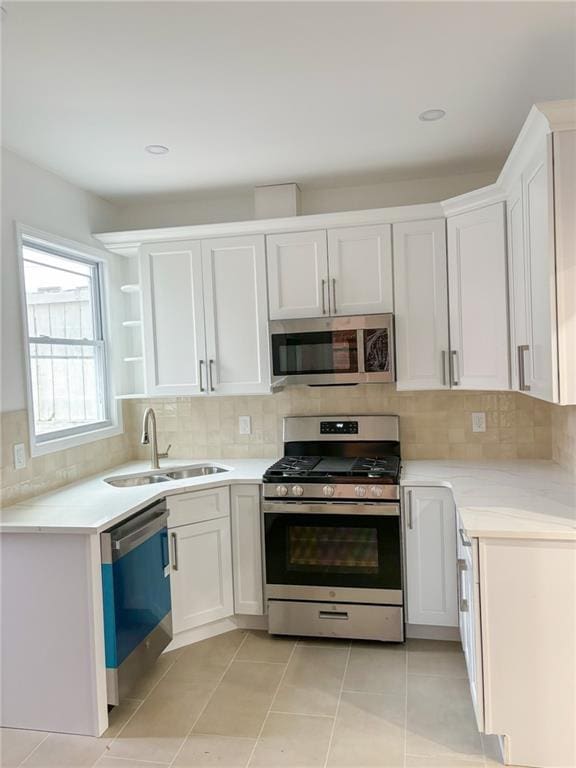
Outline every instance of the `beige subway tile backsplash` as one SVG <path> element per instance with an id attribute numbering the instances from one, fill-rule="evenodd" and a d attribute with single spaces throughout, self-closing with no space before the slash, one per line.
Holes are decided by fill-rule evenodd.
<path id="1" fill-rule="evenodd" d="M 576 407 L 555 406 L 517 393 L 443 391 L 439 392 L 397 392 L 394 385 L 373 384 L 354 387 L 315 388 L 294 387 L 266 396 L 172 398 L 124 401 L 125 435 L 29 460 L 25 470 L 13 470 L 12 447 L 15 442 L 25 442 L 28 449 L 26 411 L 2 413 L 1 457 L 2 471 L 1 491 L 4 505 L 22 500 L 135 458 L 147 458 L 149 449 L 140 445 L 141 419 L 146 406 L 153 406 L 157 416 L 159 448 L 162 452 L 171 443 L 170 456 L 174 458 L 223 458 L 276 457 L 282 453 L 282 418 L 287 415 L 332 415 L 386 413 L 399 415 L 403 458 L 409 459 L 472 459 L 551 458 L 576 472 Z M 472 412 L 485 412 L 486 433 L 472 432 L 471 417 Z M 252 434 L 245 436 L 238 432 L 238 416 L 251 416 Z"/>

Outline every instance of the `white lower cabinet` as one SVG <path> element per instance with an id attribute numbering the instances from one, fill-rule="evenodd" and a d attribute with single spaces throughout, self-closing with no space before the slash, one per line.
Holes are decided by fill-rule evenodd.
<path id="1" fill-rule="evenodd" d="M 229 489 L 226 487 L 176 496 L 168 499 L 172 605 L 173 630 L 175 634 L 234 614 Z"/>
<path id="2" fill-rule="evenodd" d="M 480 731 L 484 730 L 483 690 L 481 643 L 480 606 L 478 566 L 478 540 L 467 538 L 461 525 L 458 520 L 457 554 L 458 578 L 458 611 L 461 640 L 466 662 L 472 700 L 478 727 Z"/>
<path id="3" fill-rule="evenodd" d="M 407 620 L 409 624 L 457 627 L 458 623 L 456 564 L 456 513 L 451 491 L 446 488 L 418 487 L 406 487 L 404 491 L 404 528 L 406 559 L 407 600 Z"/>
<path id="4" fill-rule="evenodd" d="M 231 487 L 231 512 L 234 592 L 234 608 L 236 614 L 246 614 L 263 615 L 263 586 L 262 541 L 260 503 L 260 485 L 238 485 Z"/>

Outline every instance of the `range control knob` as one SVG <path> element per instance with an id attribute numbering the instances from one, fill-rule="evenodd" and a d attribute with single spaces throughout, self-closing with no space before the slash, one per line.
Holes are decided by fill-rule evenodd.
<path id="1" fill-rule="evenodd" d="M 383 496 L 383 490 L 381 486 L 372 486 L 370 489 L 371 495 L 379 498 Z"/>
<path id="2" fill-rule="evenodd" d="M 302 496 L 303 494 L 303 490 L 302 486 L 298 485 L 294 485 L 292 488 L 292 494 L 296 496 Z"/>
<path id="3" fill-rule="evenodd" d="M 331 497 L 334 495 L 335 491 L 334 487 L 330 485 L 325 485 L 323 488 L 323 495 L 327 497 Z"/>
<path id="4" fill-rule="evenodd" d="M 276 492 L 278 496 L 286 496 L 288 492 L 288 490 L 287 486 L 283 485 L 278 485 L 276 488 Z"/>
<path id="5" fill-rule="evenodd" d="M 363 497 L 366 496 L 366 487 L 362 486 L 356 486 L 355 489 L 355 495 L 359 497 Z"/>

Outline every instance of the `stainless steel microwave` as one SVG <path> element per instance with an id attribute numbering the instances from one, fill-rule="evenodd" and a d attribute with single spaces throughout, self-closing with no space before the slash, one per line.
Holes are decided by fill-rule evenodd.
<path id="1" fill-rule="evenodd" d="M 394 333 L 392 313 L 377 315 L 271 321 L 270 326 L 273 380 L 278 385 L 301 384 L 318 385 L 351 384 L 370 382 L 393 382 L 395 378 Z"/>

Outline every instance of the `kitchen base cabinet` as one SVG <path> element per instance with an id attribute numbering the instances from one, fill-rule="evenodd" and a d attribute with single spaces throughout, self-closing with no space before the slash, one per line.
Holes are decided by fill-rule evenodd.
<path id="1" fill-rule="evenodd" d="M 409 624 L 454 627 L 458 625 L 456 586 L 456 514 L 451 491 L 447 488 L 407 487 L 404 491 L 404 528 L 406 559 L 406 582 L 407 619 Z"/>
<path id="2" fill-rule="evenodd" d="M 264 614 L 263 601 L 263 588 L 262 543 L 260 499 L 260 485 L 237 485 L 231 487 L 231 512 L 234 594 L 234 613 L 246 615 L 260 615 Z"/>
<path id="3" fill-rule="evenodd" d="M 174 634 L 233 615 L 234 611 L 230 517 L 228 495 L 228 487 L 176 496 L 169 499 L 169 531 L 173 626 Z"/>

